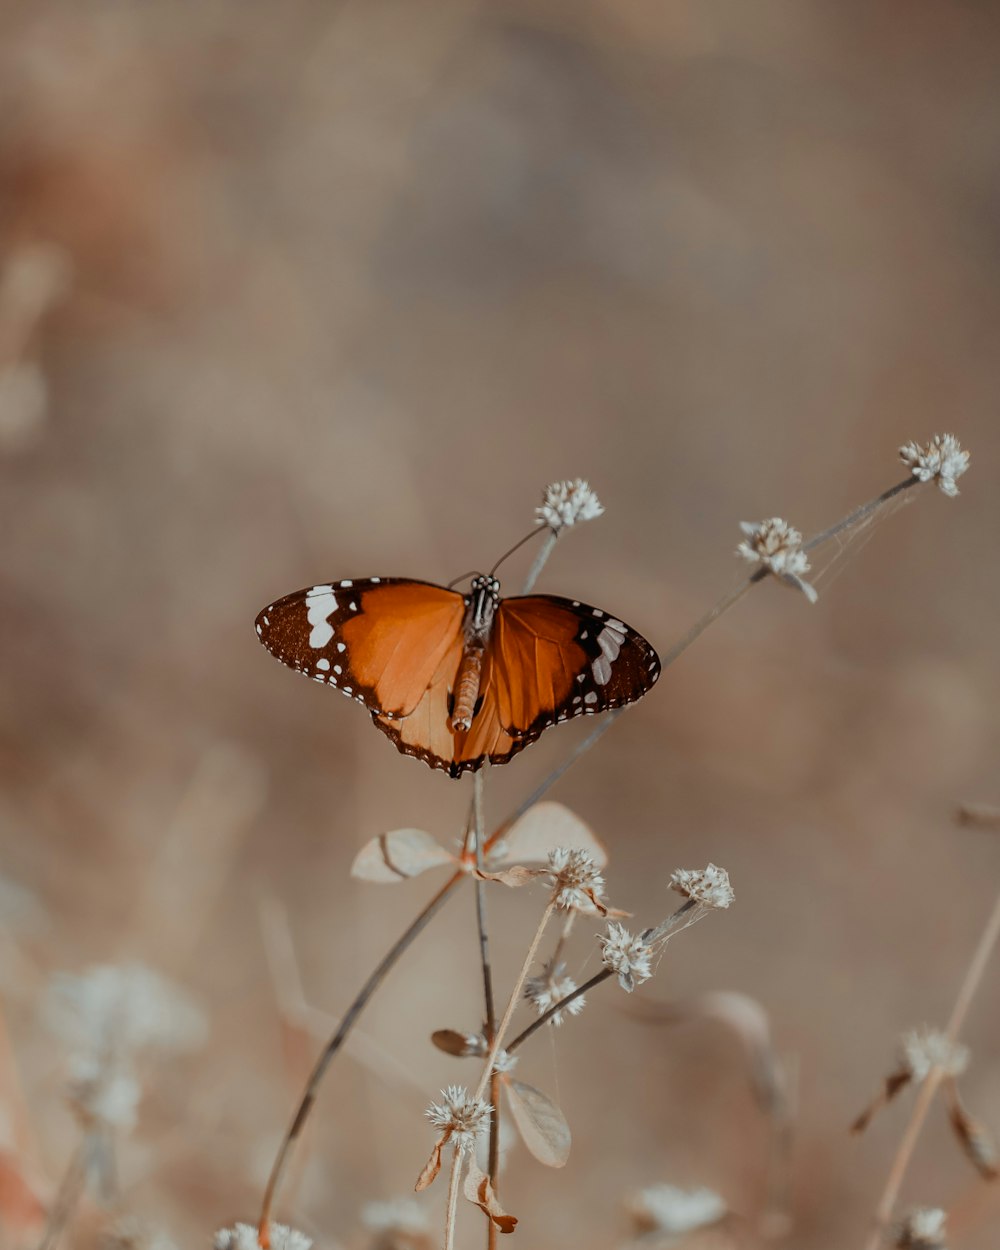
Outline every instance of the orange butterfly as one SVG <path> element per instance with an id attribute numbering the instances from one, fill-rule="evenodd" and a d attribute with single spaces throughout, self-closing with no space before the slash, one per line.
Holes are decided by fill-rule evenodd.
<path id="1" fill-rule="evenodd" d="M 476 575 L 467 594 L 427 582 L 398 578 L 347 580 L 312 587 L 281 598 L 258 614 L 255 630 L 264 646 L 282 663 L 359 701 L 370 711 L 375 724 L 403 752 L 457 777 L 488 762 L 501 764 L 538 738 L 546 727 L 578 715 L 602 712 L 637 701 L 655 684 L 661 668 L 654 648 L 630 627 L 600 609 L 549 594 L 501 598 L 499 582 L 491 575 Z"/>

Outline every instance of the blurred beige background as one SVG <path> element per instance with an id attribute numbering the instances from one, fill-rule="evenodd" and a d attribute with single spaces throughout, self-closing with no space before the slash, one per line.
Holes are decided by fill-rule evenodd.
<path id="1" fill-rule="evenodd" d="M 997 836 L 952 826 L 957 800 L 998 801 L 996 507 L 1000 10 L 990 4 L 598 0 L 95 4 L 49 1 L 0 7 L 0 409 L 2 874 L 38 899 L 5 938 L 4 999 L 39 1174 L 56 1179 L 73 1144 L 59 1098 L 61 1051 L 40 1028 L 37 997 L 50 971 L 139 956 L 186 984 L 212 1013 L 209 1048 L 159 1077 L 121 1167 L 131 1203 L 185 1244 L 202 1245 L 218 1224 L 250 1216 L 306 1058 L 283 1047 L 258 916 L 263 897 L 285 904 L 309 1001 L 336 1016 L 434 883 L 382 888 L 350 882 L 347 867 L 364 840 L 401 824 L 456 835 L 470 789 L 398 756 L 358 708 L 282 670 L 256 645 L 253 615 L 275 596 L 327 578 L 399 574 L 443 581 L 491 560 L 525 531 L 547 480 L 588 477 L 608 512 L 559 546 L 541 586 L 610 607 L 664 650 L 737 579 L 737 522 L 779 513 L 812 533 L 901 478 L 897 445 L 952 429 L 974 455 L 957 501 L 923 488 L 820 575 L 818 605 L 763 585 L 699 643 L 554 791 L 609 843 L 611 898 L 649 924 L 665 914 L 670 871 L 714 861 L 730 870 L 738 903 L 677 939 L 644 1000 L 732 988 L 759 998 L 800 1081 L 791 1246 L 823 1250 L 859 1245 L 906 1115 L 895 1106 L 858 1142 L 845 1129 L 891 1065 L 897 1034 L 920 1022 L 943 1023 L 1000 877 Z M 764 1132 L 736 1044 L 709 1025 L 640 1025 L 621 992 L 605 986 L 581 1017 L 525 1052 L 520 1075 L 559 1097 L 577 1136 L 568 1168 L 550 1174 L 516 1151 L 504 1185 L 522 1247 L 614 1247 L 626 1239 L 623 1194 L 651 1181 L 711 1186 L 748 1215 L 762 1202 Z M 326 1086 L 292 1220 L 326 1244 L 356 1242 L 362 1202 L 408 1192 L 431 1143 L 420 1111 L 442 1083 L 473 1075 L 429 1046 L 429 1031 L 480 1020 L 471 895 L 454 902 L 397 970 Z M 962 1209 L 971 1250 L 996 1245 L 1000 1202 L 986 1198 L 939 1112 L 930 1118 L 905 1199 Z M 962 1087 L 975 1114 L 1000 1129 L 1000 1020 L 994 968 L 967 1026 L 975 1061 Z M 488 779 L 487 808 L 497 819 L 561 759 L 582 726 L 567 726 Z M 509 984 L 531 932 L 539 896 L 493 900 L 498 966 Z M 596 957 L 582 931 L 573 970 Z"/>

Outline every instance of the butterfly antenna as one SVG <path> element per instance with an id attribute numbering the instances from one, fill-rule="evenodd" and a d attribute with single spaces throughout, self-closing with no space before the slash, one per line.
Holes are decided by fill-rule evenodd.
<path id="1" fill-rule="evenodd" d="M 541 524 L 525 535 L 498 559 L 491 570 L 489 576 L 494 576 L 498 568 L 503 563 L 522 546 L 539 534 L 546 532 L 547 527 Z"/>
<path id="2" fill-rule="evenodd" d="M 467 578 L 475 576 L 479 570 L 471 570 L 453 579 L 447 585 L 447 589 L 452 589 L 460 582 Z"/>

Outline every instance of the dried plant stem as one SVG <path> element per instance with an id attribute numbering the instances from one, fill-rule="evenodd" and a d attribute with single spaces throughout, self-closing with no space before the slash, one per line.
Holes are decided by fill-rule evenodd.
<path id="1" fill-rule="evenodd" d="M 446 1220 L 444 1234 L 443 1250 L 453 1250 L 459 1191 L 460 1176 L 463 1159 L 462 1151 L 456 1145 L 453 1149 L 453 1157 L 450 1171 Z"/>
<path id="2" fill-rule="evenodd" d="M 550 528 L 546 535 L 543 543 L 536 555 L 523 585 L 522 594 L 529 594 L 534 587 L 548 559 L 552 553 L 558 541 L 561 531 L 555 531 Z"/>
<path id="3" fill-rule="evenodd" d="M 891 1220 L 900 1189 L 925 1119 L 945 1073 L 941 1066 L 935 1065 L 930 1069 L 921 1086 L 908 1124 L 905 1130 L 876 1210 L 874 1225 L 865 1250 L 878 1250 L 883 1233 Z M 946 1038 L 949 1045 L 955 1044 L 1000 934 L 1000 894 L 996 899 L 966 973 L 946 1029 Z"/>
<path id="4" fill-rule="evenodd" d="M 484 995 L 485 1040 L 488 1046 L 492 1044 L 496 1033 L 496 1015 L 486 909 L 485 881 L 476 879 L 475 887 L 477 922 Z M 483 844 L 484 838 L 483 796 L 485 771 L 481 770 L 472 775 L 474 783 L 471 826 L 477 870 L 481 873 L 484 868 Z M 498 1079 L 495 1074 L 491 1079 L 491 1104 L 493 1108 L 489 1131 L 488 1171 L 493 1189 L 497 1190 L 499 1167 L 499 1124 L 500 1112 Z M 487 1221 L 489 1250 L 496 1246 L 497 1231 L 493 1221 Z"/>
<path id="5" fill-rule="evenodd" d="M 50 1209 L 46 1226 L 38 1250 L 53 1250 L 73 1216 L 83 1191 L 88 1167 L 89 1139 L 84 1136 L 73 1153 Z"/>
<path id="6" fill-rule="evenodd" d="M 497 1055 L 502 1048 L 503 1040 L 515 1010 L 520 1000 L 529 971 L 536 958 L 539 947 L 549 921 L 555 909 L 555 902 L 550 900 L 543 913 L 516 981 L 485 1063 L 483 1073 L 472 1100 L 481 1099 L 490 1081 Z"/>
<path id="7" fill-rule="evenodd" d="M 319 1086 L 329 1065 L 346 1040 L 368 1002 L 398 959 L 417 937 L 453 890 L 467 875 L 460 871 L 449 878 L 389 950 L 370 975 L 320 1055 L 308 1079 L 293 1117 L 277 1153 L 264 1193 L 258 1228 L 259 1244 L 266 1249 L 270 1245 L 269 1228 L 274 1200 L 290 1150 L 301 1133 L 315 1102 Z"/>
<path id="8" fill-rule="evenodd" d="M 920 479 L 910 476 L 889 488 L 873 499 L 859 506 L 839 521 L 802 544 L 802 550 L 807 551 L 815 549 L 847 529 L 852 528 L 875 512 L 891 499 L 910 487 L 921 484 Z"/>

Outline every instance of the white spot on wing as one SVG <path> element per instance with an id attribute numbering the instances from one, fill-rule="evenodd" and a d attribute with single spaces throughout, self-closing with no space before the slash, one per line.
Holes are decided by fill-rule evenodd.
<path id="1" fill-rule="evenodd" d="M 328 619 L 337 609 L 337 601 L 330 585 L 315 586 L 306 592 L 307 616 L 308 622 L 312 627 L 309 639 L 309 646 L 315 649 L 327 645 L 332 638 L 334 631 Z"/>
<path id="2" fill-rule="evenodd" d="M 589 691 L 585 697 L 585 703 L 590 704 L 596 704 L 598 701 L 598 697 L 595 691 Z"/>
<path id="3" fill-rule="evenodd" d="M 324 657 L 322 657 L 317 660 L 317 668 L 321 670 L 326 671 L 330 669 L 330 661 Z"/>
<path id="4" fill-rule="evenodd" d="M 595 682 L 602 686 L 607 684 L 611 676 L 611 663 L 606 654 L 602 653 L 593 662 L 591 667 Z"/>

